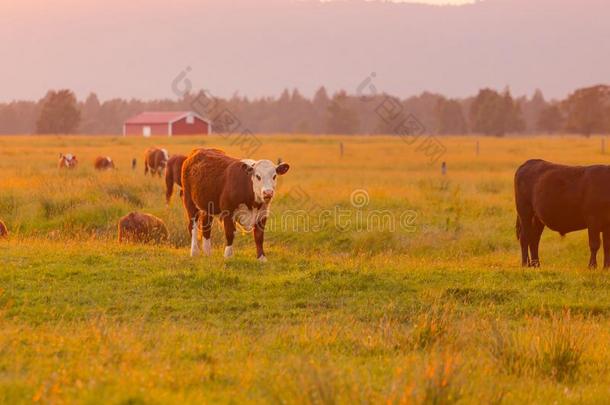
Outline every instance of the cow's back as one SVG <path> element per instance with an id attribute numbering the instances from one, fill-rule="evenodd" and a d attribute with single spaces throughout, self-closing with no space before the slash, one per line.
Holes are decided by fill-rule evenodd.
<path id="1" fill-rule="evenodd" d="M 188 156 L 183 165 L 182 170 L 182 184 L 184 189 L 198 208 L 207 211 L 212 208 L 210 214 L 218 214 L 220 207 L 220 198 L 225 186 L 228 169 L 231 165 L 239 164 L 239 160 L 228 156 L 222 151 L 214 149 L 196 149 Z"/>
<path id="2" fill-rule="evenodd" d="M 555 164 L 540 160 L 534 160 L 527 162 L 518 169 L 515 178 L 515 193 L 518 212 L 522 213 L 531 210 L 534 216 L 551 229 L 563 234 L 586 228 L 586 220 L 590 213 L 590 206 L 597 204 L 599 194 L 594 189 L 601 169 L 594 167 L 570 166 Z M 610 169 L 607 169 L 609 178 L 610 178 Z"/>
<path id="3" fill-rule="evenodd" d="M 152 147 L 147 150 L 145 154 L 145 162 L 150 168 L 156 169 L 162 166 L 163 162 L 167 161 L 169 158 L 166 151 L 163 149 Z"/>

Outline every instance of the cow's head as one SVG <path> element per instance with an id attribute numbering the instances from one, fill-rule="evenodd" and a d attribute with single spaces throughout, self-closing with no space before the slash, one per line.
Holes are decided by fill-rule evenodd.
<path id="1" fill-rule="evenodd" d="M 159 167 L 162 169 L 167 167 L 167 164 L 169 160 L 169 154 L 167 150 L 165 149 L 160 149 L 162 154 L 162 155 L 161 159 L 159 163 Z"/>
<path id="2" fill-rule="evenodd" d="M 76 166 L 78 163 L 77 157 L 74 155 L 68 154 L 70 155 L 66 155 L 66 157 L 67 163 L 69 167 L 76 167 Z"/>
<path id="3" fill-rule="evenodd" d="M 242 161 L 242 168 L 251 176 L 254 194 L 257 202 L 262 203 L 262 202 L 269 203 L 274 196 L 277 183 L 277 177 L 286 173 L 287 173 L 290 167 L 286 162 L 276 166 L 271 160 L 261 160 L 257 161 L 247 159 Z"/>
<path id="4" fill-rule="evenodd" d="M 65 155 L 60 153 L 60 159 L 63 159 L 64 163 L 65 166 L 69 168 L 75 168 L 78 163 L 78 161 L 75 155 L 71 154 L 67 154 Z"/>

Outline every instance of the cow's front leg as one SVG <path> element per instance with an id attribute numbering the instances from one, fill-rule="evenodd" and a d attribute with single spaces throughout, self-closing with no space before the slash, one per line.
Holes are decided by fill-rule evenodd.
<path id="1" fill-rule="evenodd" d="M 603 239 L 604 259 L 604 269 L 606 269 L 610 268 L 610 232 L 609 230 L 605 230 L 602 235 L 603 235 Z"/>
<path id="2" fill-rule="evenodd" d="M 233 255 L 233 245 L 235 234 L 236 229 L 234 220 L 230 215 L 226 215 L 223 219 L 225 235 L 226 239 L 226 245 L 224 254 L 224 258 L 227 259 L 231 258 Z"/>
<path id="3" fill-rule="evenodd" d="M 589 265 L 589 269 L 593 269 L 597 268 L 597 255 L 599 248 L 600 250 L 601 242 L 600 234 L 599 230 L 589 226 L 589 242 L 591 255 Z"/>
<path id="4" fill-rule="evenodd" d="M 197 217 L 193 217 L 195 218 L 192 218 L 191 237 L 191 257 L 195 257 L 200 255 L 200 250 L 198 244 L 198 226 Z"/>
<path id="5" fill-rule="evenodd" d="M 254 237 L 256 245 L 257 253 L 257 257 L 259 261 L 263 262 L 267 261 L 264 251 L 263 245 L 264 241 L 264 234 L 266 223 L 266 218 L 261 218 L 263 219 L 258 220 L 254 229 Z"/>

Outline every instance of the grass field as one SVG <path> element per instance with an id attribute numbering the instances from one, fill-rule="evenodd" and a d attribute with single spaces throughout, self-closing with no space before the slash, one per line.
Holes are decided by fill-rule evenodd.
<path id="1" fill-rule="evenodd" d="M 262 147 L 254 158 L 285 159 L 292 169 L 281 181 L 266 241 L 268 264 L 258 264 L 251 235 L 238 235 L 234 260 L 224 262 L 222 231 L 214 227 L 212 258 L 190 258 L 185 218 L 177 195 L 169 208 L 165 206 L 163 180 L 143 176 L 142 152 L 154 143 L 183 154 L 198 146 L 215 146 L 240 156 L 230 138 L 125 139 L 120 137 L 0 137 L 0 217 L 8 226 L 12 235 L 0 243 L 0 403 L 284 403 L 289 404 L 610 403 L 610 281 L 608 271 L 587 271 L 588 249 L 585 231 L 561 237 L 546 230 L 541 245 L 542 269 L 522 269 L 516 236 L 512 178 L 516 167 L 528 158 L 538 157 L 569 164 L 609 163 L 610 155 L 601 154 L 599 138 L 553 137 L 480 139 L 480 155 L 475 154 L 476 137 L 443 138 L 448 166 L 447 176 L 421 152 L 396 137 L 261 136 Z M 171 232 L 170 242 L 161 246 L 120 245 L 116 242 L 118 218 L 135 209 L 164 218 Z M 76 172 L 57 171 L 57 153 L 75 152 L 81 163 Z M 112 155 L 119 171 L 94 173 L 91 162 L 96 155 Z M 396 230 L 374 217 L 397 220 Z M 139 158 L 137 171 L 130 170 L 133 157 Z M 345 144 L 345 156 L 339 157 L 339 142 Z M 309 214 L 295 220 L 295 210 Z M 409 217 L 406 225 L 396 219 Z"/>

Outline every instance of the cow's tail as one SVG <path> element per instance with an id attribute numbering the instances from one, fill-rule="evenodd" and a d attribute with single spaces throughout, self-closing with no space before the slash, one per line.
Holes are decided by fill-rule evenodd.
<path id="1" fill-rule="evenodd" d="M 519 216 L 517 216 L 516 223 L 516 232 L 517 240 L 520 240 L 521 235 L 521 231 L 522 227 L 521 222 Z"/>

